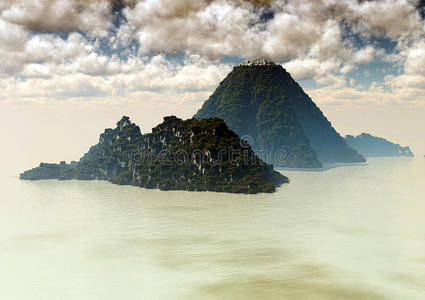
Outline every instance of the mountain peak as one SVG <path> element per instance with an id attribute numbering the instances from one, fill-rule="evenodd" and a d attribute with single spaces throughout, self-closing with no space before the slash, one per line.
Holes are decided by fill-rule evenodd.
<path id="1" fill-rule="evenodd" d="M 347 144 L 313 101 L 282 66 L 264 58 L 258 58 L 244 62 L 230 72 L 194 117 L 199 119 L 215 117 L 222 118 L 232 130 L 241 136 L 249 136 L 252 141 L 251 146 L 263 158 L 280 167 L 289 168 L 314 168 L 322 166 L 321 162 L 326 163 L 340 163 L 365 162 L 364 158 Z"/>
<path id="2" fill-rule="evenodd" d="M 242 62 L 239 66 L 271 66 L 276 65 L 272 60 L 262 57 L 260 58 L 258 58 L 246 60 Z"/>
<path id="3" fill-rule="evenodd" d="M 124 116 L 120 119 L 121 120 L 117 122 L 117 126 L 121 128 L 131 124 L 130 118 L 126 116 Z"/>

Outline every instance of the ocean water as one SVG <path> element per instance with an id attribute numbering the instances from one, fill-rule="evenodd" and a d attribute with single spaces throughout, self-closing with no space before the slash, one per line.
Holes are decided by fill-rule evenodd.
<path id="1" fill-rule="evenodd" d="M 103 299 L 407 299 L 425 299 L 425 158 L 384 158 L 370 159 L 367 165 L 338 167 L 321 172 L 283 171 L 292 181 L 273 194 L 238 195 L 202 192 L 166 192 L 114 185 L 104 182 L 62 181 L 23 181 L 5 174 L 1 178 L 0 201 L 0 299 Z"/>

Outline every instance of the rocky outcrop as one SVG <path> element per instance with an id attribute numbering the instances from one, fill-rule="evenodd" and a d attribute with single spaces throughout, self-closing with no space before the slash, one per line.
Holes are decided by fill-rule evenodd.
<path id="1" fill-rule="evenodd" d="M 278 172 L 274 171 L 272 165 L 267 164 L 254 154 L 249 144 L 240 139 L 238 135 L 228 129 L 226 124 L 219 118 L 204 119 L 200 121 L 196 119 L 184 120 L 171 116 L 164 118 L 164 122 L 154 128 L 150 134 L 141 134 L 139 127 L 130 121 L 128 117 L 123 117 L 117 124 L 116 129 L 106 129 L 100 136 L 98 144 L 92 147 L 77 163 L 69 164 L 42 164 L 38 167 L 27 171 L 21 174 L 21 179 L 33 180 L 44 179 L 60 179 L 107 180 L 117 184 L 129 185 L 166 190 L 210 191 L 240 193 L 274 192 L 275 188 L 283 183 L 288 182 L 287 178 Z"/>

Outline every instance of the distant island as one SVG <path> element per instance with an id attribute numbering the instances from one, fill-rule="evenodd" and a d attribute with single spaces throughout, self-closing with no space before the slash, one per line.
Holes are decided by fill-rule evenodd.
<path id="1" fill-rule="evenodd" d="M 374 136 L 367 133 L 363 133 L 357 136 L 347 135 L 345 139 L 348 145 L 349 145 L 363 155 L 367 157 L 395 156 L 401 156 L 412 157 L 414 156 L 412 152 L 408 146 L 404 147 L 389 141 L 383 138 Z"/>
<path id="2" fill-rule="evenodd" d="M 365 162 L 365 158 L 347 144 L 311 99 L 283 67 L 267 59 L 260 58 L 245 61 L 234 68 L 220 84 L 214 92 L 195 115 L 197 119 L 216 117 L 222 118 L 230 128 L 242 137 L 247 137 L 250 141 L 255 152 L 261 157 L 276 167 L 293 168 L 321 168 L 323 163 L 350 163 Z"/>
<path id="3" fill-rule="evenodd" d="M 183 120 L 174 116 L 164 117 L 164 122 L 154 128 L 151 133 L 141 135 L 140 128 L 127 117 L 123 117 L 117 124 L 116 129 L 107 129 L 100 135 L 99 143 L 92 147 L 78 162 L 53 164 L 42 163 L 37 167 L 21 174 L 20 178 L 26 180 L 56 179 L 65 180 L 77 179 L 82 180 L 106 180 L 116 184 L 125 185 L 133 185 L 151 189 L 172 190 L 228 192 L 233 193 L 267 193 L 274 192 L 277 186 L 288 182 L 288 178 L 273 169 L 272 165 L 266 163 L 255 155 L 249 144 L 244 141 L 235 133 L 229 129 L 224 121 L 218 118 L 211 118 L 200 120 L 194 119 Z"/>

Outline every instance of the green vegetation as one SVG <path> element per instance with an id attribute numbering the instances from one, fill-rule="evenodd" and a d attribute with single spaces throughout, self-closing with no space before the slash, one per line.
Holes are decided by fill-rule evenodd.
<path id="1" fill-rule="evenodd" d="M 273 77 L 277 77 L 281 67 L 276 65 L 268 66 L 240 66 L 235 68 L 220 84 L 214 93 L 205 103 L 195 116 L 199 119 L 217 116 L 225 120 L 229 127 L 241 136 L 251 136 L 253 141 L 252 147 L 259 153 L 265 154 L 275 166 L 300 168 L 305 167 L 314 168 L 322 166 L 297 120 L 290 104 L 284 95 L 284 87 Z M 285 155 L 279 160 L 275 159 L 276 153 L 280 149 Z"/>
<path id="2" fill-rule="evenodd" d="M 42 163 L 36 168 L 27 171 L 20 175 L 20 179 L 29 179 L 29 180 L 37 178 L 38 179 L 56 179 L 65 180 L 74 178 L 75 171 L 74 166 L 68 165 L 64 162 L 60 162 L 62 163 L 56 164 Z"/>
<path id="3" fill-rule="evenodd" d="M 336 132 L 320 110 L 285 70 L 282 66 L 263 60 L 254 60 L 253 63 L 243 64 L 234 68 L 230 74 L 223 80 L 195 116 L 199 119 L 208 118 L 217 116 L 225 121 L 231 129 L 241 136 L 252 136 L 253 149 L 260 155 L 265 153 L 269 154 L 270 162 L 279 167 L 312 168 L 322 167 L 321 162 L 356 162 L 365 160 L 356 151 L 347 146 L 343 138 Z"/>
<path id="4" fill-rule="evenodd" d="M 153 129 L 151 133 L 142 135 L 138 126 L 131 122 L 127 117 L 123 117 L 117 124 L 116 129 L 106 129 L 99 139 L 99 143 L 91 148 L 76 164 L 68 165 L 64 163 L 58 164 L 42 164 L 38 167 L 21 174 L 21 178 L 30 180 L 47 179 L 78 179 L 89 180 L 93 179 L 104 180 L 123 185 L 133 185 L 164 190 L 212 191 L 221 192 L 244 193 L 274 192 L 277 186 L 289 181 L 286 177 L 273 170 L 272 165 L 267 164 L 254 154 L 250 146 L 245 143 L 219 118 L 204 119 L 200 121 L 194 118 L 184 121 L 173 116 L 163 118 L 164 122 Z"/>

